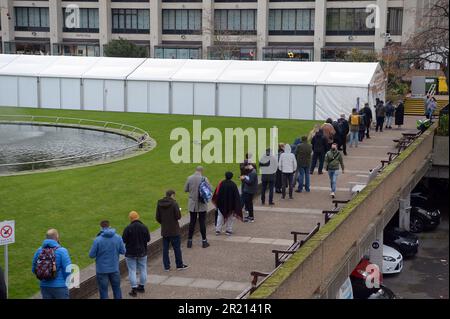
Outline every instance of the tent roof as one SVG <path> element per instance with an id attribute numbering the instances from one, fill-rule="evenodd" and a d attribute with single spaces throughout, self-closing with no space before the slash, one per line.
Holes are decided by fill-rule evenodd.
<path id="1" fill-rule="evenodd" d="M 377 71 L 378 63 L 366 63 L 344 62 L 327 62 L 325 68 L 318 78 L 316 84 L 323 86 L 338 86 L 361 87 L 368 87 L 372 79 Z"/>
<path id="2" fill-rule="evenodd" d="M 19 57 L 19 55 L 9 54 L 0 54 L 0 68 L 1 68 L 12 62 L 14 60 Z"/>
<path id="3" fill-rule="evenodd" d="M 88 71 L 83 74 L 82 78 L 101 79 L 115 79 L 119 80 L 126 79 L 129 74 L 130 74 L 140 65 L 147 59 L 143 58 L 123 58 L 101 57 L 98 62 L 93 65 Z"/>
<path id="4" fill-rule="evenodd" d="M 274 68 L 279 62 L 271 61 L 243 61 L 233 60 L 219 77 L 217 81 L 224 83 L 238 83 L 261 84 L 265 84 L 266 80 Z"/>
<path id="5" fill-rule="evenodd" d="M 70 56 L 60 59 L 43 70 L 39 75 L 45 77 L 71 77 L 81 78 L 83 74 L 95 65 L 100 60 L 94 57 L 81 57 Z"/>
<path id="6" fill-rule="evenodd" d="M 303 85 L 314 85 L 317 79 L 323 71 L 327 64 L 322 62 L 288 62 L 280 61 L 275 67 L 267 79 L 266 84 L 280 84 Z"/>
<path id="7" fill-rule="evenodd" d="M 368 87 L 378 77 L 385 77 L 378 63 L 322 62 L 255 61 L 219 60 L 187 60 L 165 59 L 125 58 L 97 57 L 43 56 L 21 55 L 0 55 L 0 75 L 68 77 L 102 79 L 164 81 L 206 82 L 291 85 L 308 85 L 354 87 Z"/>
<path id="8" fill-rule="evenodd" d="M 183 59 L 148 59 L 142 64 L 127 77 L 128 80 L 143 80 L 164 81 L 168 81 L 173 75 L 178 70 L 185 64 L 187 60 Z"/>
<path id="9" fill-rule="evenodd" d="M 172 76 L 172 80 L 175 81 L 203 82 L 216 82 L 220 76 L 227 68 L 232 62 L 228 60 L 189 60 Z"/>
<path id="10" fill-rule="evenodd" d="M 10 62 L 0 69 L 0 74 L 3 75 L 31 76 L 40 76 L 38 74 L 62 57 L 60 56 L 52 56 L 30 55 L 19 55 L 18 57 Z"/>

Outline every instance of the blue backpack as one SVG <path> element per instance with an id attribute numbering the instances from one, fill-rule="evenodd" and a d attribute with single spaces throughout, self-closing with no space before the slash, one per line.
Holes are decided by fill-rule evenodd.
<path id="1" fill-rule="evenodd" d="M 211 189 L 205 178 L 202 178 L 202 180 L 199 186 L 199 198 L 200 202 L 204 203 L 208 203 L 212 198 L 213 194 Z"/>

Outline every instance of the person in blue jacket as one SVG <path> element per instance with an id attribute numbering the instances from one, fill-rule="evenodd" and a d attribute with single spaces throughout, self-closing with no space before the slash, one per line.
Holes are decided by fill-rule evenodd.
<path id="1" fill-rule="evenodd" d="M 108 286 L 110 282 L 112 288 L 114 299 L 122 299 L 122 294 L 120 285 L 119 256 L 125 254 L 126 250 L 121 236 L 116 233 L 116 229 L 110 228 L 109 220 L 100 222 L 101 230 L 95 239 L 88 257 L 96 259 L 96 275 L 100 299 L 108 299 Z"/>
<path id="2" fill-rule="evenodd" d="M 71 273 L 71 261 L 68 250 L 60 245 L 59 240 L 59 232 L 55 229 L 49 229 L 46 234 L 46 238 L 43 242 L 41 247 L 37 249 L 34 255 L 32 265 L 32 270 L 33 274 L 36 274 L 36 269 L 42 249 L 49 248 L 54 249 L 56 268 L 56 274 L 54 279 L 44 280 L 40 280 L 40 286 L 41 294 L 43 299 L 69 299 L 69 291 L 67 283 L 67 279 Z"/>

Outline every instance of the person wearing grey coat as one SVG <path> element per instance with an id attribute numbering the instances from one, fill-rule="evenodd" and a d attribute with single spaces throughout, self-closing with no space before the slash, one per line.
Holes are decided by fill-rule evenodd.
<path id="1" fill-rule="evenodd" d="M 199 166 L 193 175 L 189 176 L 186 182 L 184 189 L 185 192 L 189 193 L 188 207 L 190 214 L 190 220 L 188 238 L 187 247 L 192 249 L 192 241 L 195 228 L 197 220 L 197 216 L 199 221 L 200 231 L 202 238 L 202 247 L 205 248 L 209 247 L 209 243 L 207 242 L 206 231 L 206 214 L 208 207 L 208 203 L 203 203 L 199 197 L 199 186 L 204 178 L 208 184 L 210 184 L 207 178 L 203 176 L 203 167 Z"/>

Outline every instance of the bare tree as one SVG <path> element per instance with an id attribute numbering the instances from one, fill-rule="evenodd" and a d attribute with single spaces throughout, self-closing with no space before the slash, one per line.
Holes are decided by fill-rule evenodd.
<path id="1" fill-rule="evenodd" d="M 422 68 L 427 64 L 438 64 L 447 77 L 447 86 L 449 82 L 449 70 L 448 66 L 449 58 L 449 0 L 434 0 L 429 8 L 425 10 L 424 16 L 418 29 L 404 45 L 402 54 L 403 58 L 411 62 L 416 67 Z"/>

